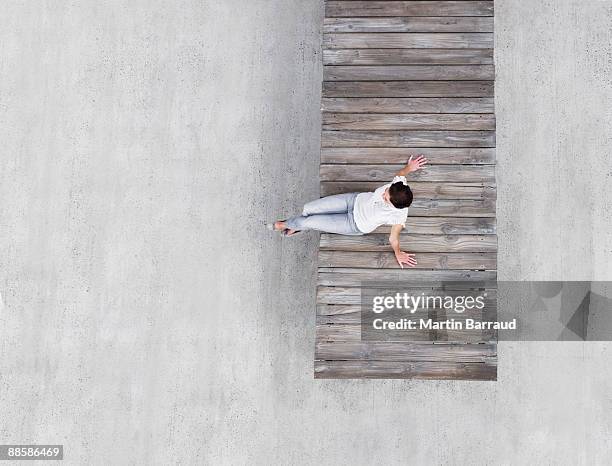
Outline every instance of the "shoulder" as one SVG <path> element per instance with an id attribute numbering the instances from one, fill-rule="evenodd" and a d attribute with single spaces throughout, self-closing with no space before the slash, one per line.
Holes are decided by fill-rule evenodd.
<path id="1" fill-rule="evenodd" d="M 403 225 L 405 228 L 405 222 L 406 224 L 409 208 L 405 208 L 403 209 L 394 209 L 393 217 L 394 219 L 394 223 Z"/>
<path id="2" fill-rule="evenodd" d="M 374 194 L 378 196 L 382 196 L 382 194 L 385 190 L 391 186 L 391 183 L 387 183 L 387 184 L 381 186 L 374 191 Z"/>

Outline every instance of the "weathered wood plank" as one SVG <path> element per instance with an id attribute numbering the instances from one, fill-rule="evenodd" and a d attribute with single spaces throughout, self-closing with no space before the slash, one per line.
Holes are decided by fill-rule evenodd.
<path id="1" fill-rule="evenodd" d="M 408 183 L 417 181 L 440 182 L 476 182 L 488 185 L 495 183 L 495 167 L 491 165 L 429 165 L 424 168 L 407 176 Z M 336 165 L 321 164 L 320 169 L 321 181 L 375 181 L 389 184 L 395 175 L 405 165 L 350 165 L 344 164 Z"/>
<path id="2" fill-rule="evenodd" d="M 356 49 L 365 48 L 392 49 L 405 48 L 409 49 L 432 48 L 467 49 L 489 49 L 493 47 L 494 34 L 490 33 L 355 33 L 351 34 L 339 33 L 323 34 L 322 48 L 327 49 Z"/>
<path id="3" fill-rule="evenodd" d="M 323 33 L 406 33 L 465 32 L 479 33 L 494 32 L 494 24 L 493 17 L 451 17 L 444 17 L 336 17 L 324 19 Z"/>
<path id="4" fill-rule="evenodd" d="M 321 303 L 317 305 L 316 325 L 329 324 L 361 324 L 361 305 L 339 305 L 321 304 Z M 335 313 L 329 312 L 328 314 L 324 309 L 320 314 L 318 309 L 325 306 L 328 308 L 337 308 Z"/>
<path id="5" fill-rule="evenodd" d="M 321 325 L 317 324 L 315 328 L 316 340 L 318 342 L 356 342 L 361 340 L 361 324 Z M 429 341 L 429 332 L 415 332 L 411 336 L 412 341 Z"/>
<path id="6" fill-rule="evenodd" d="M 424 329 L 412 330 L 407 333 L 403 330 L 388 330 L 383 333 L 369 334 L 376 339 L 370 339 L 370 341 L 385 342 L 395 342 L 395 344 L 407 344 L 417 342 L 423 343 L 428 342 L 449 343 L 470 343 L 474 344 L 485 343 L 490 343 L 496 335 L 495 330 L 470 330 L 464 328 L 460 329 L 452 329 L 439 331 Z M 316 342 L 336 342 L 340 344 L 362 341 L 362 332 L 361 323 L 355 324 L 316 324 Z M 435 321 L 446 320 L 446 313 L 443 318 L 436 318 Z M 455 321 L 466 320 L 460 317 L 455 319 Z"/>
<path id="7" fill-rule="evenodd" d="M 496 332 L 492 330 L 469 330 L 465 329 L 455 329 L 440 331 L 427 330 L 427 329 L 412 330 L 407 335 L 404 330 L 390 331 L 380 335 L 380 340 L 376 334 L 376 339 L 370 341 L 386 342 L 392 344 L 420 343 L 421 344 L 436 342 L 436 344 L 444 343 L 465 344 L 471 344 L 492 343 L 496 336 Z M 323 342 L 341 344 L 356 342 L 362 337 L 360 324 L 336 324 L 329 325 L 321 324 L 317 324 L 315 330 L 317 338 L 317 342 Z"/>
<path id="8" fill-rule="evenodd" d="M 364 98 L 382 98 L 388 97 L 406 98 L 411 97 L 418 98 L 447 97 L 457 98 L 480 97 L 494 97 L 494 81 L 361 81 L 324 81 L 323 86 L 323 98 L 339 97 Z M 491 102 L 477 101 L 478 105 L 488 104 L 486 113 L 492 113 Z M 391 114 L 394 110 L 387 110 Z"/>
<path id="9" fill-rule="evenodd" d="M 496 188 L 492 186 L 486 186 L 485 183 L 448 183 L 410 182 L 410 186 L 415 198 L 440 199 L 481 199 L 485 198 L 492 199 L 496 199 Z M 381 182 L 342 181 L 338 182 L 323 182 L 321 185 L 321 197 L 341 193 L 364 192 L 371 192 L 381 186 Z"/>
<path id="10" fill-rule="evenodd" d="M 489 98 L 368 98 L 322 98 L 322 111 L 340 113 L 494 113 L 494 100 Z"/>
<path id="11" fill-rule="evenodd" d="M 456 80 L 492 80 L 494 76 L 494 65 L 403 65 L 365 66 L 324 66 L 324 81 L 379 81 L 383 80 L 392 81 L 437 80 L 443 81 Z"/>
<path id="12" fill-rule="evenodd" d="M 387 131 L 352 131 L 348 130 L 334 131 L 322 130 L 321 142 L 323 147 L 428 147 L 432 146 L 443 147 L 495 147 L 495 132 L 491 131 L 427 131 L 423 130 Z"/>
<path id="13" fill-rule="evenodd" d="M 495 164 L 495 148 L 489 148 L 375 148 L 365 147 L 367 148 L 321 148 L 321 164 L 399 164 L 406 163 L 410 156 L 421 154 L 426 156 L 430 165 L 443 164 Z M 323 114 L 324 121 L 327 114 Z"/>
<path id="14" fill-rule="evenodd" d="M 323 342 L 340 344 L 353 343 L 360 341 L 361 337 L 361 328 L 360 324 L 346 324 L 334 325 L 316 324 L 315 328 L 316 342 Z M 391 340 L 383 339 L 375 341 L 393 342 L 397 344 L 419 342 L 422 344 L 435 341 L 428 330 L 412 330 L 409 337 L 405 335 L 391 336 Z M 480 343 L 483 338 L 479 338 L 474 343 Z M 442 342 L 447 343 L 446 339 Z M 461 342 L 461 339 L 456 342 Z"/>
<path id="15" fill-rule="evenodd" d="M 346 268 L 328 268 L 320 267 L 317 278 L 317 284 L 321 286 L 360 287 L 365 284 L 369 287 L 376 287 L 373 285 L 379 283 L 402 282 L 400 283 L 419 281 L 431 283 L 453 281 L 476 281 L 480 282 L 496 280 L 497 275 L 496 271 L 446 270 L 398 269 L 368 269 Z M 328 309 L 329 313 L 335 309 Z"/>
<path id="16" fill-rule="evenodd" d="M 414 195 L 416 198 L 439 199 L 488 199 L 495 200 L 497 195 L 496 188 L 492 186 L 487 186 L 482 183 L 440 183 L 414 182 L 410 181 L 410 186 Z"/>
<path id="17" fill-rule="evenodd" d="M 323 49 L 323 66 L 336 65 L 493 65 L 493 49 L 373 49 Z"/>
<path id="18" fill-rule="evenodd" d="M 329 361 L 315 360 L 315 378 L 329 378 L 333 379 L 348 378 L 380 378 L 452 380 L 488 380 L 493 381 L 497 380 L 497 368 L 495 362 L 487 363 L 423 362 L 375 361 Z"/>
<path id="19" fill-rule="evenodd" d="M 419 129 L 426 130 L 485 130 L 490 131 L 495 129 L 495 114 L 409 114 L 399 113 L 393 114 L 387 113 L 383 114 L 351 113 L 322 113 L 322 129 L 327 130 L 415 130 Z"/>
<path id="20" fill-rule="evenodd" d="M 422 235 L 406 233 L 400 236 L 402 248 L 412 253 L 423 252 L 495 252 L 497 248 L 497 237 L 493 235 Z M 325 233 L 320 236 L 320 250 L 354 251 L 387 251 L 391 250 L 388 234 L 372 234 L 361 236 L 348 236 L 329 234 Z"/>
<path id="21" fill-rule="evenodd" d="M 358 17 L 423 16 L 431 17 L 444 16 L 457 16 L 461 17 L 480 16 L 490 17 L 494 15 L 493 1 L 471 1 L 461 0 L 459 1 L 326 1 L 325 6 L 325 17 L 329 18 L 336 17 Z"/>
<path id="22" fill-rule="evenodd" d="M 448 270 L 459 269 L 495 270 L 497 263 L 496 253 L 418 253 L 415 255 L 417 262 L 416 269 L 444 269 Z M 319 251 L 319 267 L 328 267 L 386 268 L 393 269 L 399 268 L 393 252 L 362 252 L 340 251 Z"/>
<path id="23" fill-rule="evenodd" d="M 497 356 L 497 346 L 493 344 L 484 344 L 462 345 L 440 344 L 402 343 L 372 342 L 347 342 L 342 344 L 325 342 L 317 342 L 315 349 L 315 358 L 321 360 L 367 360 L 390 361 L 438 361 L 461 362 L 478 362 L 483 363 L 488 362 Z"/>
<path id="24" fill-rule="evenodd" d="M 355 287 L 319 286 L 317 289 L 317 304 L 352 305 L 356 305 L 361 304 L 362 296 L 362 290 L 366 285 L 360 287 Z M 460 296 L 465 294 L 470 285 L 469 281 L 464 283 L 462 282 L 456 286 L 463 289 L 449 289 L 445 290 L 432 288 L 430 283 L 428 287 L 423 286 L 419 287 L 419 282 L 408 283 L 402 282 L 391 282 L 387 280 L 371 287 L 367 284 L 367 289 L 381 289 L 381 285 L 387 284 L 383 290 L 390 291 L 394 291 L 401 285 L 401 289 L 409 289 L 416 294 L 428 296 Z M 485 309 L 493 308 L 497 308 L 496 299 L 497 295 L 496 282 L 491 282 L 491 287 L 487 289 L 487 296 L 485 299 Z M 480 288 L 479 282 L 473 282 L 477 285 Z M 423 312 L 422 308 L 419 312 Z"/>
<path id="25" fill-rule="evenodd" d="M 495 217 L 496 206 L 494 201 L 486 199 L 482 200 L 431 200 L 415 199 L 410 207 L 410 216 L 423 217 Z"/>
<path id="26" fill-rule="evenodd" d="M 415 217 L 409 216 L 406 223 L 405 231 L 410 233 L 427 234 L 496 234 L 496 218 L 463 218 L 441 217 L 429 216 L 431 217 Z M 388 226 L 381 226 L 375 230 L 375 233 L 389 233 L 392 227 Z"/>
<path id="27" fill-rule="evenodd" d="M 361 314 L 361 306 L 358 304 L 346 305 L 340 305 L 326 304 L 318 303 L 316 307 L 316 316 L 337 316 L 344 315 Z"/>
<path id="28" fill-rule="evenodd" d="M 354 313 L 345 313 L 334 315 L 317 315 L 315 321 L 316 325 L 331 325 L 329 324 L 338 325 L 346 324 L 361 325 L 361 312 L 356 312 Z M 335 305 L 338 306 L 344 306 L 342 305 Z"/>

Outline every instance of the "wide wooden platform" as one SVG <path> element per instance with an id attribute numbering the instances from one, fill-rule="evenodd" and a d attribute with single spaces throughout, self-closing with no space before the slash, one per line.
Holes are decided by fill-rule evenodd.
<path id="1" fill-rule="evenodd" d="M 322 233 L 320 241 L 316 321 L 315 378 L 413 378 L 495 380 L 497 375 L 497 343 L 491 334 L 468 342 L 459 335 L 437 342 L 362 342 L 360 330 L 360 287 L 376 281 L 428 280 L 496 280 L 496 216 L 494 81 L 493 41 L 494 1 L 326 1 L 322 57 L 324 68 L 322 103 L 321 196 L 346 192 L 370 191 L 391 180 L 395 172 L 405 164 L 410 154 L 424 154 L 431 162 L 427 168 L 408 177 L 415 197 L 402 238 L 402 250 L 416 253 L 418 265 L 415 269 L 399 269 L 388 242 L 389 226 L 369 235 L 354 238 Z"/>

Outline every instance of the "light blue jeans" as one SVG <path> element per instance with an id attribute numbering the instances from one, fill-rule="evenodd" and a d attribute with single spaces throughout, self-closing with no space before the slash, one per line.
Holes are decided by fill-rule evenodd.
<path id="1" fill-rule="evenodd" d="M 287 227 L 294 230 L 316 230 L 329 233 L 333 233 L 347 235 L 361 235 L 365 234 L 358 230 L 354 220 L 353 213 L 354 204 L 358 193 L 347 193 L 324 197 L 308 203 L 304 205 L 302 216 L 293 217 L 285 221 Z"/>

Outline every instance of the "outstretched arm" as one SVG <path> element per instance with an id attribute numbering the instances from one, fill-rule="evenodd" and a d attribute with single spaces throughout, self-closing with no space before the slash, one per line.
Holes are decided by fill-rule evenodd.
<path id="1" fill-rule="evenodd" d="M 400 246 L 400 233 L 403 228 L 402 224 L 392 225 L 389 241 L 392 247 L 397 261 L 401 268 L 404 268 L 404 264 L 410 267 L 414 267 L 417 263 L 416 259 L 414 254 L 411 254 L 401 251 Z"/>
<path id="2" fill-rule="evenodd" d="M 410 156 L 410 157 L 405 167 L 398 171 L 396 175 L 399 176 L 405 176 L 410 173 L 418 170 L 424 167 L 428 162 L 426 158 L 422 155 L 418 155 L 417 157 L 413 159 L 414 156 Z"/>

